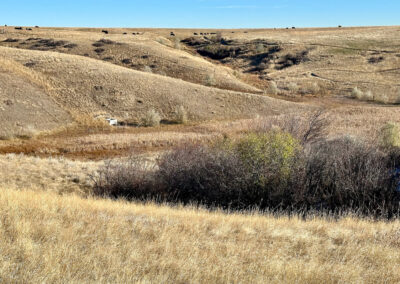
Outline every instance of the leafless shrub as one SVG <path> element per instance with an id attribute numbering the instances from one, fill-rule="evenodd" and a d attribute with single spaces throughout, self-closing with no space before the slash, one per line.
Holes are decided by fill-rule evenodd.
<path id="1" fill-rule="evenodd" d="M 305 114 L 301 116 L 295 115 L 280 116 L 272 118 L 268 117 L 259 119 L 255 125 L 254 130 L 258 132 L 266 132 L 270 131 L 275 128 L 278 128 L 284 131 L 289 133 L 299 140 L 303 145 L 312 144 L 325 139 L 328 133 L 328 128 L 331 122 L 327 113 L 324 109 L 319 109 L 319 110 Z"/>
<path id="2" fill-rule="evenodd" d="M 394 168 L 388 167 L 388 157 L 377 148 L 345 137 L 329 141 L 324 141 L 313 146 L 307 154 L 304 176 L 305 185 L 299 186 L 303 189 L 297 192 L 297 202 L 302 203 L 307 208 L 312 208 L 334 212 L 339 212 L 342 210 L 355 210 L 363 214 L 377 216 L 386 216 L 390 217 L 399 211 L 400 193 L 397 189 L 398 178 L 393 178 Z"/>
<path id="3" fill-rule="evenodd" d="M 177 107 L 177 108 L 175 112 L 176 118 L 175 117 L 176 122 L 182 124 L 186 124 L 188 121 L 188 117 L 186 109 L 182 106 Z"/>
<path id="4" fill-rule="evenodd" d="M 104 166 L 98 170 L 96 174 L 91 176 L 94 183 L 93 190 L 93 194 L 99 196 L 115 198 L 138 199 L 145 199 L 151 196 L 152 185 L 153 181 L 153 166 L 142 158 L 133 156 L 125 161 L 106 162 Z"/>
<path id="5" fill-rule="evenodd" d="M 208 86 L 215 86 L 216 84 L 216 82 L 215 77 L 213 73 L 210 73 L 206 75 L 205 81 L 205 85 Z"/>
<path id="6" fill-rule="evenodd" d="M 354 87 L 356 88 L 353 88 L 351 95 L 353 98 L 357 99 L 361 99 L 363 96 L 363 91 L 361 91 L 358 87 Z"/>
<path id="7" fill-rule="evenodd" d="M 149 110 L 142 119 L 141 121 L 141 125 L 147 127 L 155 127 L 160 125 L 161 118 L 158 112 L 157 112 L 153 109 L 151 110 Z"/>

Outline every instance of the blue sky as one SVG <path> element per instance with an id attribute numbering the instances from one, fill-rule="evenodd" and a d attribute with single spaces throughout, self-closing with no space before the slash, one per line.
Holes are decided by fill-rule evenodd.
<path id="1" fill-rule="evenodd" d="M 159 27 L 182 28 L 267 28 L 293 26 L 300 27 L 307 27 L 336 26 L 340 24 L 346 26 L 385 25 L 400 25 L 400 0 L 254 0 L 114 0 L 0 0 L 0 24 L 31 26 L 103 27 Z"/>

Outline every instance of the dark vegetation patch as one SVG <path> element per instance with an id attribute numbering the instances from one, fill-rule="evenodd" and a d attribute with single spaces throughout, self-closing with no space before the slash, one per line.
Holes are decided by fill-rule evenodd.
<path id="1" fill-rule="evenodd" d="M 34 50 L 43 50 L 41 51 L 52 50 L 61 47 L 70 49 L 78 46 L 77 44 L 71 43 L 67 41 L 61 40 L 48 39 L 38 38 L 27 38 L 29 39 L 25 40 L 24 44 L 30 44 L 32 45 L 28 48 Z"/>
<path id="2" fill-rule="evenodd" d="M 250 55 L 248 58 L 252 67 L 248 72 L 259 72 L 263 71 L 268 68 L 272 61 L 276 59 L 277 57 L 276 53 L 280 52 L 282 47 L 278 46 L 271 46 L 266 52 L 253 55 Z"/>
<path id="3" fill-rule="evenodd" d="M 128 58 L 124 59 L 123 59 L 120 61 L 124 64 L 132 64 L 132 60 Z"/>
<path id="4" fill-rule="evenodd" d="M 274 63 L 275 69 L 279 70 L 287 68 L 291 66 L 300 64 L 309 60 L 308 56 L 309 50 L 304 50 L 294 54 L 290 53 L 283 54 L 283 47 L 278 43 L 260 39 L 249 41 L 242 41 L 228 40 L 218 35 L 209 38 L 206 36 L 192 36 L 181 41 L 192 48 L 202 56 L 225 63 L 232 63 L 236 62 L 241 66 L 247 66 L 247 70 L 244 72 L 257 73 L 265 73 L 268 68 Z"/>
<path id="5" fill-rule="evenodd" d="M 372 64 L 376 64 L 381 62 L 384 61 L 385 58 L 383 56 L 380 56 L 376 57 L 372 57 L 368 59 L 368 63 Z"/>
<path id="6" fill-rule="evenodd" d="M 70 49 L 75 48 L 79 45 L 72 43 L 64 45 L 64 47 Z"/>
<path id="7" fill-rule="evenodd" d="M 7 38 L 7 39 L 2 42 L 10 43 L 19 42 L 19 39 Z"/>
<path id="8" fill-rule="evenodd" d="M 106 45 L 118 44 L 120 44 L 116 42 L 108 39 L 99 39 L 101 40 L 97 41 L 97 43 L 102 43 Z"/>
<path id="9" fill-rule="evenodd" d="M 27 67 L 32 67 L 36 65 L 36 63 L 34 62 L 28 62 L 23 65 Z"/>
<path id="10" fill-rule="evenodd" d="M 105 57 L 101 60 L 108 61 L 112 61 L 115 59 L 113 57 L 109 56 L 107 57 Z"/>
<path id="11" fill-rule="evenodd" d="M 280 59 L 277 66 L 276 67 L 277 70 L 280 70 L 291 67 L 291 66 L 298 65 L 301 63 L 309 61 L 308 55 L 309 51 L 307 50 L 305 50 L 292 55 L 291 53 L 287 54 Z"/>
<path id="12" fill-rule="evenodd" d="M 199 204 L 233 210 L 256 209 L 278 212 L 299 213 L 305 215 L 316 212 L 338 214 L 350 211 L 365 216 L 389 218 L 399 217 L 400 205 L 399 176 L 395 173 L 400 164 L 400 151 L 393 149 L 382 150 L 378 147 L 346 137 L 327 140 L 325 136 L 327 122 L 321 113 L 315 113 L 305 118 L 298 117 L 285 121 L 268 121 L 255 132 L 237 140 L 226 139 L 210 146 L 194 145 L 184 145 L 162 155 L 153 165 L 138 157 L 134 157 L 125 162 L 109 162 L 93 177 L 95 182 L 94 192 L 96 195 L 142 201 L 153 200 L 161 202 L 188 204 Z"/>
<path id="13" fill-rule="evenodd" d="M 92 44 L 92 46 L 97 47 L 101 47 L 105 45 L 105 44 L 100 42 L 96 42 Z"/>
<path id="14" fill-rule="evenodd" d="M 98 54 L 100 54 L 104 52 L 106 50 L 102 48 L 98 48 L 93 51 L 96 52 Z"/>
<path id="15" fill-rule="evenodd" d="M 189 46 L 200 46 L 207 45 L 211 43 L 212 42 L 208 40 L 203 37 L 190 37 L 180 41 L 183 43 L 184 43 Z"/>
<path id="16" fill-rule="evenodd" d="M 237 53 L 239 53 L 241 49 L 238 47 L 230 47 L 222 45 L 207 45 L 207 46 L 197 50 L 198 53 L 203 56 L 208 57 L 215 60 L 220 60 L 224 59 L 228 57 L 235 57 Z"/>

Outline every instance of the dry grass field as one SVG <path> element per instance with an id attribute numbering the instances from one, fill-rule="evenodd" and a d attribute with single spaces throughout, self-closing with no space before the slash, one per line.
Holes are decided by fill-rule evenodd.
<path id="1" fill-rule="evenodd" d="M 400 283 L 400 220 L 378 221 L 348 215 L 338 219 L 317 217 L 301 218 L 251 212 L 208 211 L 202 208 L 148 204 L 94 197 L 92 175 L 109 160 L 123 160 L 132 155 L 141 155 L 151 162 L 167 150 L 186 143 L 210 144 L 221 138 L 237 138 L 257 129 L 265 120 L 305 116 L 322 107 L 330 123 L 326 134 L 330 138 L 346 135 L 375 143 L 379 141 L 381 128 L 389 121 L 400 124 L 400 26 L 386 27 L 244 30 L 135 29 L 108 29 L 108 35 L 100 29 L 78 28 L 37 28 L 18 30 L 8 26 L 0 38 L 0 282 L 9 283 L 133 283 L 322 283 Z M 107 117 L 117 118 L 121 125 L 113 127 L 106 124 Z"/>
<path id="2" fill-rule="evenodd" d="M 49 193 L 5 189 L 0 191 L 0 247 L 1 253 L 0 276 L 1 282 L 94 283 L 171 282 L 180 283 L 398 283 L 400 279 L 399 265 L 400 261 L 400 221 L 390 223 L 370 221 L 347 217 L 337 221 L 332 221 L 316 218 L 305 221 L 295 218 L 265 216 L 254 214 L 228 214 L 220 212 L 209 213 L 200 209 L 182 208 L 173 209 L 165 206 L 140 205 L 119 201 L 85 199 L 75 196 L 60 196 Z"/>

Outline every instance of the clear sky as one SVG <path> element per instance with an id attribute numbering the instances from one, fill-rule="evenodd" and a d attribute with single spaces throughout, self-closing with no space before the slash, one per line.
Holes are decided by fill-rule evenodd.
<path id="1" fill-rule="evenodd" d="M 100 0 L 0 0 L 0 24 L 30 26 L 99 27 L 153 27 L 188 28 L 267 28 L 293 26 L 300 27 L 321 27 L 342 25 L 347 26 L 386 25 L 400 25 L 400 0 L 239 0 Z"/>

